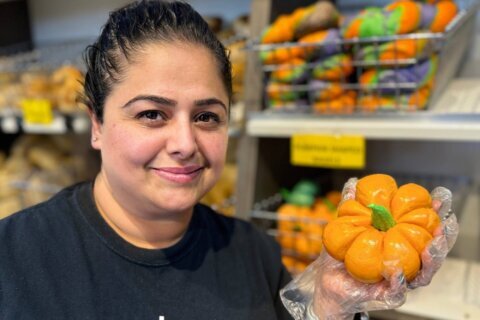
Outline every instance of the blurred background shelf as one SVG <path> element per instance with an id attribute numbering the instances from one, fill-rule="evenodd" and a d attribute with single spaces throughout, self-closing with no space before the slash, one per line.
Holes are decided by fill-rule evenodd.
<path id="1" fill-rule="evenodd" d="M 337 116 L 331 115 L 293 114 L 269 112 L 257 112 L 249 114 L 246 130 L 247 134 L 254 137 L 270 137 L 287 138 L 297 133 L 321 133 L 338 135 L 347 134 L 363 135 L 368 139 L 388 139 L 458 141 L 480 141 L 480 79 L 454 79 L 439 99 L 428 111 L 380 113 L 347 115 Z"/>
<path id="2" fill-rule="evenodd" d="M 470 74 L 471 79 L 460 78 L 464 72 L 473 68 L 477 45 L 471 40 L 475 34 L 475 19 L 478 2 L 461 2 L 471 8 L 467 16 L 463 16 L 463 24 L 456 23 L 459 28 L 450 31 L 445 43 L 437 87 L 438 89 L 428 109 L 415 112 L 400 110 L 378 110 L 374 112 L 356 112 L 340 115 L 307 113 L 296 107 L 294 113 L 289 110 L 276 110 L 265 105 L 265 74 L 258 62 L 258 52 L 250 50 L 247 62 L 245 89 L 246 112 L 245 135 L 240 139 L 239 160 L 239 178 L 236 189 L 243 192 L 237 196 L 237 211 L 239 216 L 249 219 L 249 213 L 255 202 L 275 191 L 281 181 L 289 182 L 288 176 L 292 175 L 309 174 L 322 168 L 298 168 L 289 163 L 289 138 L 298 133 L 341 135 L 363 135 L 367 140 L 367 169 L 380 172 L 397 171 L 436 174 L 448 172 L 471 175 L 476 180 L 480 180 L 480 168 L 470 156 L 475 157 L 479 154 L 477 144 L 480 140 L 480 127 L 479 86 L 478 75 Z M 258 35 L 281 14 L 290 13 L 296 8 L 310 4 L 315 1 L 306 1 L 296 4 L 273 0 L 252 1 L 251 19 L 252 35 Z M 341 8 L 357 3 L 339 1 L 337 5 Z M 459 154 L 461 159 L 464 164 L 459 165 Z M 387 4 L 387 0 L 378 3 Z"/>
<path id="3" fill-rule="evenodd" d="M 90 121 L 87 114 L 84 112 L 70 113 L 65 113 L 55 112 L 52 122 L 47 124 L 38 124 L 26 123 L 23 118 L 20 110 L 2 110 L 0 113 L 0 124 L 1 132 L 7 134 L 15 134 L 19 133 L 34 134 L 65 134 L 71 132 L 71 133 L 82 134 L 88 133 L 90 128 Z"/>
<path id="4" fill-rule="evenodd" d="M 466 282 L 467 278 L 458 273 L 454 278 L 449 271 L 467 271 L 466 267 L 477 270 L 480 256 L 480 129 L 480 72 L 478 58 L 480 51 L 478 32 L 479 26 L 475 19 L 478 3 L 470 1 L 475 7 L 464 27 L 454 37 L 448 38 L 448 45 L 444 51 L 435 94 L 427 108 L 413 112 L 406 110 L 376 110 L 372 112 L 351 112 L 347 114 L 320 114 L 296 105 L 278 110 L 266 103 L 265 75 L 272 72 L 258 63 L 258 51 L 249 52 L 246 77 L 246 112 L 245 133 L 240 141 L 237 190 L 242 190 L 237 196 L 236 215 L 261 224 L 271 234 L 278 237 L 278 224 L 272 223 L 279 215 L 272 210 L 264 210 L 264 205 L 281 202 L 278 192 L 282 188 L 289 188 L 302 179 L 320 177 L 326 179 L 326 190 L 339 188 L 348 177 L 362 177 L 362 172 L 350 169 L 335 169 L 295 166 L 290 163 L 290 137 L 299 133 L 335 135 L 363 135 L 366 139 L 366 172 L 408 174 L 411 181 L 421 181 L 420 176 L 439 177 L 463 177 L 467 183 L 456 189 L 453 207 L 459 219 L 461 233 L 448 261 L 428 290 L 419 290 L 416 296 L 409 297 L 409 303 L 397 310 L 382 311 L 370 313 L 372 319 L 418 320 L 423 319 L 477 319 L 479 302 L 470 298 L 480 293 L 478 281 L 473 284 Z M 310 4 L 315 1 L 302 1 L 298 3 L 276 0 L 253 0 L 251 13 L 252 35 L 258 35 L 281 14 L 291 13 L 296 8 Z M 352 4 L 361 8 L 365 5 L 383 5 L 389 1 L 347 1 L 347 8 Z M 449 185 L 444 181 L 433 181 L 432 186 L 447 185 L 453 192 L 456 185 Z M 336 1 L 341 10 L 345 1 Z M 479 279 L 477 272 L 470 279 Z M 468 299 L 464 292 L 472 291 Z"/>

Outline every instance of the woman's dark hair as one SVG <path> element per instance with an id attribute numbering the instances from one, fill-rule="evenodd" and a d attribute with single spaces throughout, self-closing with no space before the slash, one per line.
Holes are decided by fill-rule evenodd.
<path id="1" fill-rule="evenodd" d="M 136 51 L 144 45 L 158 41 L 169 43 L 179 41 L 203 45 L 213 54 L 218 65 L 218 72 L 223 82 L 230 101 L 232 96 L 232 84 L 231 65 L 225 48 L 212 32 L 207 24 L 200 15 L 188 4 L 176 1 L 148 0 L 133 2 L 111 13 L 107 22 L 103 28 L 101 34 L 94 44 L 87 47 L 84 55 L 87 68 L 84 86 L 84 102 L 95 115 L 99 121 L 103 122 L 103 109 L 105 100 L 111 91 L 114 84 L 119 82 L 125 67 L 124 61 L 130 61 Z"/>

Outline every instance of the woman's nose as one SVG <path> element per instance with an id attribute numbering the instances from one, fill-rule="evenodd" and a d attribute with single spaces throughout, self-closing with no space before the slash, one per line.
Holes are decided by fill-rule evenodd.
<path id="1" fill-rule="evenodd" d="M 167 152 L 173 157 L 179 160 L 185 160 L 190 158 L 194 155 L 197 150 L 197 145 L 195 132 L 194 128 L 192 124 L 189 120 L 183 119 L 178 119 L 171 123 L 170 132 L 166 145 Z"/>

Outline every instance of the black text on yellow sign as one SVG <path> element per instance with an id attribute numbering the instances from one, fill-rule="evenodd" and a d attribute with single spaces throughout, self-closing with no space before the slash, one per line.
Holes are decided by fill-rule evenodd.
<path id="1" fill-rule="evenodd" d="M 47 125 L 52 123 L 54 118 L 51 102 L 46 99 L 26 99 L 21 102 L 23 117 L 23 121 L 28 124 L 42 124 Z"/>
<path id="2" fill-rule="evenodd" d="M 365 167 L 366 145 L 364 136 L 343 135 L 341 136 L 332 135 L 310 134 L 298 134 L 291 137 L 291 165 L 330 168 L 357 169 L 361 169 Z"/>

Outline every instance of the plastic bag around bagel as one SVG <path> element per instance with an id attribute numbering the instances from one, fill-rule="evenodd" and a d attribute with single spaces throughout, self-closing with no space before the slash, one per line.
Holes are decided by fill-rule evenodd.
<path id="1" fill-rule="evenodd" d="M 448 188 L 438 187 L 431 192 L 432 204 L 433 209 L 438 213 L 442 223 L 434 232 L 434 237 L 421 254 L 422 267 L 414 279 L 407 283 L 401 269 L 377 283 L 364 283 L 352 278 L 346 269 L 344 263 L 336 260 L 329 255 L 325 249 L 321 254 L 306 270 L 291 281 L 280 293 L 282 301 L 295 320 L 334 320 L 353 319 L 355 314 L 376 310 L 394 309 L 402 305 L 406 301 L 408 291 L 418 287 L 428 285 L 445 260 L 447 254 L 453 246 L 458 235 L 459 229 L 455 214 L 451 211 L 452 195 Z M 351 178 L 345 184 L 342 194 L 342 201 L 355 198 L 357 178 Z"/>

